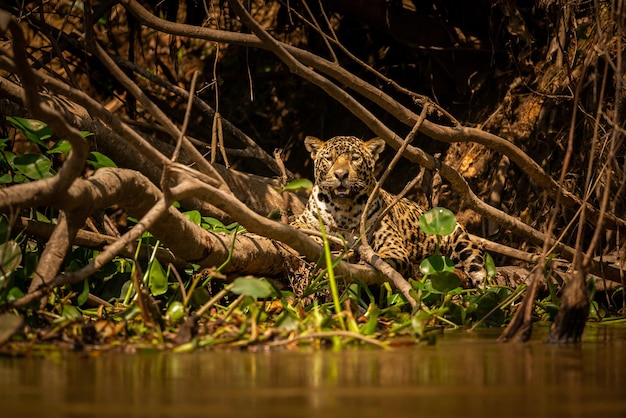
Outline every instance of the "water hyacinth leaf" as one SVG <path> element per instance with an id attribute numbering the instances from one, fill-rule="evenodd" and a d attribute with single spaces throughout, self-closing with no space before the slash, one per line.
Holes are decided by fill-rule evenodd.
<path id="1" fill-rule="evenodd" d="M 420 271 L 423 275 L 431 275 L 440 272 L 446 271 L 450 272 L 454 272 L 455 267 L 453 261 L 447 257 L 439 255 L 434 255 L 425 259 L 421 262 L 419 267 Z"/>
<path id="2" fill-rule="evenodd" d="M 31 141 L 45 147 L 47 146 L 44 141 L 52 137 L 53 133 L 52 129 L 46 124 L 38 120 L 7 116 L 6 120 L 10 123 Z"/>
<path id="3" fill-rule="evenodd" d="M 454 230 L 456 226 L 456 220 L 453 212 L 448 209 L 440 207 L 435 207 L 424 213 L 419 220 L 419 226 L 422 231 L 428 235 L 438 235 L 443 236 L 451 234 Z"/>
<path id="4" fill-rule="evenodd" d="M 232 292 L 239 295 L 245 295 L 250 296 L 254 298 L 264 298 L 269 297 L 272 293 L 272 288 L 270 284 L 264 279 L 260 279 L 249 277 L 240 277 L 235 279 L 233 283 L 233 287 L 231 289 Z"/>
<path id="5" fill-rule="evenodd" d="M 158 261 L 159 260 L 154 259 L 150 266 L 148 280 L 150 292 L 154 296 L 158 296 L 163 294 L 167 292 L 168 286 L 168 280 L 166 272 Z"/>
<path id="6" fill-rule="evenodd" d="M 443 293 L 447 293 L 461 286 L 461 281 L 459 277 L 455 274 L 451 272 L 447 271 L 441 271 L 431 275 L 430 278 L 433 289 Z"/>
<path id="7" fill-rule="evenodd" d="M 2 268 L 0 271 L 0 284 L 2 284 L 7 277 L 18 268 L 22 260 L 22 253 L 19 245 L 15 241 L 11 240 L 4 243 L 0 244 L 0 265 Z"/>
<path id="8" fill-rule="evenodd" d="M 16 170 L 28 178 L 34 180 L 38 180 L 55 176 L 51 169 L 52 167 L 52 161 L 43 155 L 39 154 L 24 154 L 15 157 L 13 160 L 13 164 Z"/>
<path id="9" fill-rule="evenodd" d="M 96 170 L 100 168 L 107 167 L 116 168 L 117 166 L 111 159 L 101 153 L 92 150 L 89 154 L 87 163 L 93 167 Z"/>

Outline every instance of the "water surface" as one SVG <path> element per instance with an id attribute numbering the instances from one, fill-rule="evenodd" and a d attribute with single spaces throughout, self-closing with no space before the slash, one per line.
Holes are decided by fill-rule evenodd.
<path id="1" fill-rule="evenodd" d="M 500 344 L 494 341 L 500 331 L 467 333 L 463 331 L 448 332 L 432 346 L 422 345 L 385 351 L 374 349 L 351 349 L 338 352 L 276 350 L 263 352 L 217 351 L 177 355 L 169 353 L 128 355 L 110 353 L 97 357 L 64 355 L 54 359 L 32 358 L 0 358 L 0 410 L 3 417 L 321 417 L 459 417 L 626 417 L 626 327 L 588 327 L 582 344 L 577 346 L 553 346 L 542 343 L 545 333 L 535 332 L 534 340 L 526 344 Z"/>

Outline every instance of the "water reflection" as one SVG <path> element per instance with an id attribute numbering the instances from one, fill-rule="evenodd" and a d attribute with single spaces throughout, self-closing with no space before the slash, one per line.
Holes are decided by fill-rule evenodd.
<path id="1" fill-rule="evenodd" d="M 256 417 L 366 417 L 409 416 L 448 417 L 541 417 L 546 416 L 588 417 L 626 417 L 626 328 L 596 327 L 587 330 L 584 344 L 576 347 L 557 347 L 544 345 L 540 334 L 529 344 L 502 345 L 494 342 L 497 332 L 448 333 L 434 346 L 423 345 L 386 352 L 377 350 L 358 349 L 339 352 L 321 351 L 304 352 L 274 351 L 258 353 L 223 351 L 179 355 L 165 354 L 143 355 L 106 355 L 92 359 L 71 355 L 55 359 L 18 359 L 0 358 L 0 408 L 2 416 L 89 417 Z"/>

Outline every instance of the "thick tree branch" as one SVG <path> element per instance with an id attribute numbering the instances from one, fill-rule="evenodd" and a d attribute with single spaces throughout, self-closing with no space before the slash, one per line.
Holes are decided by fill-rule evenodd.
<path id="1" fill-rule="evenodd" d="M 507 156 L 527 174 L 532 181 L 547 191 L 549 196 L 554 196 L 556 191 L 562 188 L 540 166 L 512 143 L 502 138 L 475 128 L 442 126 L 425 119 L 419 131 L 436 140 L 449 143 L 460 142 L 476 142 Z M 333 78 L 339 83 L 353 90 L 382 108 L 408 127 L 414 126 L 418 119 L 418 115 L 381 90 L 355 76 L 343 68 L 312 53 L 274 40 L 285 51 L 306 67 L 310 67 Z M 277 47 L 260 40 L 257 36 L 198 27 L 165 21 L 154 16 L 134 0 L 122 0 L 123 4 L 142 24 L 167 33 L 213 41 L 271 50 Z M 375 132 L 386 140 L 396 149 L 401 145 L 401 138 L 392 133 L 373 118 L 345 101 L 346 92 L 340 94 L 332 96 L 363 121 Z M 517 223 L 506 220 L 507 215 L 501 212 L 490 210 L 489 205 L 481 205 L 476 211 L 539 245 L 543 242 L 542 238 Z M 404 154 L 408 159 L 430 169 L 435 169 L 433 158 L 422 152 L 417 152 L 412 147 Z M 561 190 L 563 194 L 563 205 L 575 210 L 583 204 L 582 199 L 565 190 Z M 626 228 L 626 221 L 612 214 L 607 214 L 606 225 L 610 227 Z M 585 202 L 591 221 L 596 222 L 599 214 L 597 209 Z M 463 186 L 459 192 L 465 192 Z"/>

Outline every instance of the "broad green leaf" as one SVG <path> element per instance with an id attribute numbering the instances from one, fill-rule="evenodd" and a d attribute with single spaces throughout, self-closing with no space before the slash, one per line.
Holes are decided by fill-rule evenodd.
<path id="1" fill-rule="evenodd" d="M 31 181 L 24 175 L 20 173 L 16 173 L 13 177 L 13 183 L 20 184 L 27 183 Z"/>
<path id="2" fill-rule="evenodd" d="M 0 244 L 0 265 L 2 268 L 0 272 L 0 286 L 8 276 L 18 268 L 22 260 L 22 253 L 20 247 L 15 241 L 11 240 L 4 243 Z"/>
<path id="3" fill-rule="evenodd" d="M 433 289 L 443 293 L 446 293 L 457 288 L 461 286 L 461 281 L 459 277 L 455 274 L 451 272 L 447 271 L 441 271 L 430 275 L 431 282 Z"/>
<path id="4" fill-rule="evenodd" d="M 447 257 L 439 255 L 434 255 L 425 259 L 421 262 L 419 267 L 420 271 L 423 275 L 431 275 L 436 273 L 446 271 L 450 272 L 454 272 L 455 267 L 453 261 Z"/>
<path id="5" fill-rule="evenodd" d="M 52 223 L 50 219 L 44 214 L 39 211 L 35 211 L 35 219 L 38 221 L 48 223 Z M 55 221 L 56 223 L 56 220 Z"/>
<path id="6" fill-rule="evenodd" d="M 97 170 L 97 169 L 105 167 L 109 167 L 116 168 L 117 166 L 112 160 L 103 154 L 96 151 L 91 151 L 89 155 L 87 163 Z"/>
<path id="7" fill-rule="evenodd" d="M 238 277 L 233 283 L 233 287 L 230 289 L 233 293 L 241 295 L 241 294 L 253 297 L 254 298 L 265 298 L 270 296 L 272 292 L 272 287 L 266 280 L 248 277 Z"/>
<path id="8" fill-rule="evenodd" d="M 51 171 L 52 165 L 52 161 L 44 155 L 38 154 L 25 154 L 14 157 L 13 164 L 17 171 L 27 177 L 34 180 L 38 180 L 51 177 L 55 174 Z"/>
<path id="9" fill-rule="evenodd" d="M 300 178 L 292 181 L 286 184 L 283 190 L 286 191 L 290 191 L 292 192 L 300 190 L 306 190 L 308 191 L 312 189 L 313 185 L 313 183 L 309 180 L 305 178 Z"/>
<path id="10" fill-rule="evenodd" d="M 189 211 L 183 212 L 184 215 L 196 225 L 200 225 L 202 220 L 202 217 L 199 211 L 195 210 L 193 210 Z"/>
<path id="11" fill-rule="evenodd" d="M 59 140 L 49 151 L 48 149 L 47 154 L 61 154 L 65 156 L 68 156 L 71 149 L 72 148 L 70 142 L 66 140 Z"/>
<path id="12" fill-rule="evenodd" d="M 12 176 L 8 173 L 1 175 L 0 176 L 0 184 L 9 184 L 13 182 L 13 180 Z"/>
<path id="13" fill-rule="evenodd" d="M 225 225 L 219 220 L 215 218 L 209 217 L 202 217 L 202 224 L 203 228 L 218 232 L 223 232 L 227 231 L 227 229 Z"/>
<path id="14" fill-rule="evenodd" d="M 38 144 L 46 148 L 46 145 L 44 141 L 52 137 L 53 133 L 52 129 L 44 123 L 38 120 L 7 116 L 6 120 L 26 136 L 29 140 Z"/>
<path id="15" fill-rule="evenodd" d="M 419 220 L 419 226 L 422 231 L 428 235 L 438 235 L 443 236 L 451 234 L 454 230 L 456 226 L 456 220 L 453 212 L 445 208 L 439 207 L 435 207 L 424 213 Z"/>
<path id="16" fill-rule="evenodd" d="M 13 162 L 16 156 L 17 155 L 10 151 L 2 151 L 2 153 L 3 157 L 10 166 L 13 166 Z"/>
<path id="17" fill-rule="evenodd" d="M 168 287 L 168 282 L 167 275 L 165 271 L 157 260 L 155 259 L 150 266 L 148 284 L 150 291 L 153 296 L 158 296 L 163 294 L 167 291 Z"/>

